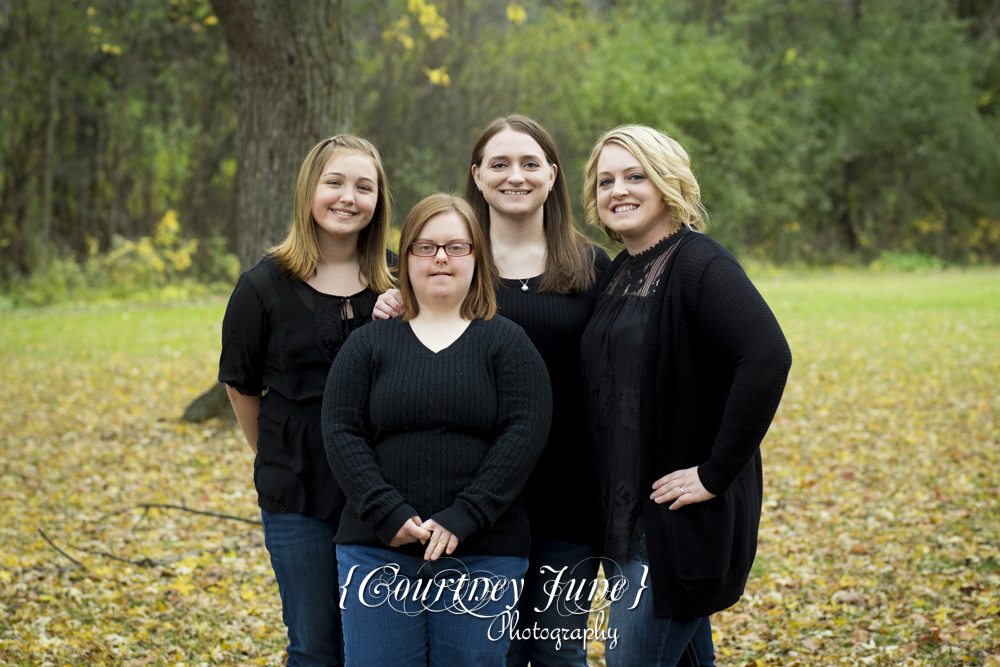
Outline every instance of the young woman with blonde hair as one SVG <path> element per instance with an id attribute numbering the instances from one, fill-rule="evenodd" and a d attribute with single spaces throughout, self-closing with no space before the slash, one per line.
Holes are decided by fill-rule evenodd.
<path id="1" fill-rule="evenodd" d="M 224 382 L 246 440 L 255 454 L 254 477 L 268 550 L 282 600 L 282 615 L 288 631 L 288 665 L 341 665 L 343 656 L 334 537 L 345 500 L 331 473 L 323 446 L 320 421 L 323 394 L 330 366 L 351 331 L 370 321 L 376 297 L 394 284 L 388 269 L 396 257 L 386 250 L 390 219 L 390 199 L 385 173 L 377 148 L 365 139 L 351 135 L 339 135 L 318 143 L 303 160 L 296 185 L 291 228 L 287 238 L 238 280 L 223 321 L 219 381 Z"/>
<path id="2" fill-rule="evenodd" d="M 588 222 L 600 226 L 612 240 L 625 246 L 599 283 L 597 303 L 581 344 L 588 416 L 605 527 L 604 555 L 616 562 L 615 575 L 627 578 L 632 592 L 645 585 L 636 606 L 634 594 L 611 604 L 609 623 L 618 640 L 607 646 L 606 659 L 610 667 L 641 665 L 715 665 L 709 616 L 738 602 L 754 559 L 762 498 L 761 443 L 780 400 L 792 359 L 787 344 L 773 314 L 731 253 L 705 234 L 700 189 L 686 152 L 677 142 L 651 127 L 628 125 L 609 130 L 595 145 L 585 169 L 584 202 Z"/>

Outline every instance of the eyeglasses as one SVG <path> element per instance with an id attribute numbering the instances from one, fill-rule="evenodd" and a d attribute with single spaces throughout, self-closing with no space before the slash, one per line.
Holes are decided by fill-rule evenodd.
<path id="1" fill-rule="evenodd" d="M 409 250 L 410 254 L 420 257 L 430 257 L 435 256 L 440 248 L 444 248 L 447 255 L 451 257 L 455 257 L 466 256 L 472 253 L 473 247 L 473 243 L 451 243 L 442 245 L 426 242 L 410 243 Z"/>

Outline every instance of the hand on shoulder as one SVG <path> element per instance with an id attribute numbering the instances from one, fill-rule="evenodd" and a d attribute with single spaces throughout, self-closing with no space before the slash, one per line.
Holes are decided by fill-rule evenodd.
<path id="1" fill-rule="evenodd" d="M 379 296 L 373 310 L 373 319 L 389 319 L 397 316 L 402 313 L 403 304 L 401 300 L 401 291 L 398 289 L 390 289 Z"/>

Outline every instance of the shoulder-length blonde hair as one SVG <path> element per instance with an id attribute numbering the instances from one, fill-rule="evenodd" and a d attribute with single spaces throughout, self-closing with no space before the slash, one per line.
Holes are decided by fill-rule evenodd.
<path id="1" fill-rule="evenodd" d="M 425 224 L 433 217 L 443 213 L 453 212 L 465 221 L 470 233 L 475 268 L 469 291 L 462 303 L 460 314 L 465 319 L 491 319 L 496 313 L 497 307 L 494 289 L 492 261 L 489 255 L 486 235 L 471 206 L 462 198 L 444 193 L 435 193 L 418 202 L 408 214 L 402 225 L 397 268 L 403 304 L 402 317 L 403 321 L 411 320 L 419 314 L 419 307 L 408 275 L 409 245 L 415 242 Z"/>
<path id="2" fill-rule="evenodd" d="M 309 279 L 315 272 L 320 256 L 315 220 L 312 214 L 312 203 L 322 170 L 334 155 L 344 152 L 360 153 L 373 159 L 377 174 L 377 203 L 370 222 L 360 233 L 358 243 L 361 270 L 372 289 L 380 293 L 395 285 L 386 260 L 386 246 L 388 241 L 391 216 L 391 199 L 385 171 L 378 150 L 370 141 L 354 135 L 342 134 L 319 142 L 307 155 L 300 169 L 295 189 L 291 230 L 283 241 L 269 250 L 278 265 L 290 276 L 301 281 Z"/>
<path id="3" fill-rule="evenodd" d="M 693 231 L 705 231 L 707 214 L 700 200 L 700 187 L 692 171 L 689 155 L 679 143 L 658 130 L 643 125 L 624 125 L 609 130 L 598 140 L 591 153 L 585 168 L 583 194 L 586 219 L 588 223 L 600 227 L 613 242 L 622 243 L 621 236 L 607 227 L 600 219 L 597 207 L 597 164 L 604 146 L 613 143 L 625 148 L 637 159 L 650 180 L 660 192 L 672 222 Z"/>
<path id="4" fill-rule="evenodd" d="M 526 116 L 515 114 L 495 119 L 482 131 L 473 147 L 463 195 L 483 223 L 488 243 L 490 226 L 489 207 L 472 174 L 472 166 L 482 169 L 485 147 L 489 140 L 502 130 L 509 129 L 526 134 L 538 143 L 549 164 L 556 166 L 556 176 L 551 190 L 544 204 L 544 231 L 546 243 L 546 264 L 537 290 L 568 294 L 585 290 L 592 285 L 595 279 L 594 263 L 595 253 L 592 243 L 574 227 L 569 192 L 555 142 L 549 133 L 535 120 Z"/>

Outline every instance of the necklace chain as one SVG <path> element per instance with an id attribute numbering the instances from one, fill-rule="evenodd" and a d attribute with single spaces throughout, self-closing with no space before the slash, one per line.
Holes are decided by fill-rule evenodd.
<path id="1" fill-rule="evenodd" d="M 517 277 L 511 266 L 497 246 L 496 251 L 505 265 L 514 277 L 521 285 L 521 291 L 525 292 L 529 291 L 528 281 L 530 278 L 523 280 Z"/>

